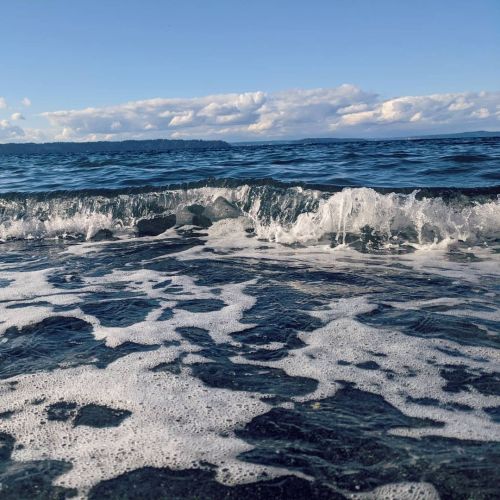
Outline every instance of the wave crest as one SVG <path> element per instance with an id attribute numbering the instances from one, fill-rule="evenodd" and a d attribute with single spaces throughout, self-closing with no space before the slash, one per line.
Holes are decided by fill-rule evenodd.
<path id="1" fill-rule="evenodd" d="M 406 242 L 422 244 L 446 241 L 464 241 L 472 244 L 487 243 L 500 238 L 500 195 L 490 193 L 486 196 L 473 196 L 457 191 L 451 196 L 434 196 L 418 190 L 411 192 L 382 192 L 369 188 L 345 188 L 336 192 L 267 183 L 258 185 L 244 184 L 235 186 L 152 189 L 134 192 L 72 193 L 60 193 L 48 195 L 11 195 L 0 198 L 0 240 L 63 237 L 78 235 L 88 239 L 100 229 L 123 230 L 134 228 L 138 220 L 168 214 L 177 214 L 179 222 L 181 212 L 191 205 L 200 205 L 214 208 L 218 198 L 224 198 L 252 222 L 256 233 L 261 238 L 283 243 L 315 243 L 328 240 L 335 244 L 347 244 L 357 237 L 372 242 L 395 244 Z"/>

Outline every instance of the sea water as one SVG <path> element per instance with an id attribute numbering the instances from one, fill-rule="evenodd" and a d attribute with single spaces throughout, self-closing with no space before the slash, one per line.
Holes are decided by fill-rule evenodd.
<path id="1" fill-rule="evenodd" d="M 235 146 L 231 150 L 159 153 L 2 156 L 0 161 L 0 498 L 223 498 L 490 499 L 500 495 L 500 368 L 499 343 L 500 139 L 366 142 L 340 144 Z"/>

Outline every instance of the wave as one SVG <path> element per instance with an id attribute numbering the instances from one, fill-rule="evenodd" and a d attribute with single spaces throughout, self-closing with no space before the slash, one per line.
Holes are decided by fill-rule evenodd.
<path id="1" fill-rule="evenodd" d="M 472 163 L 483 162 L 496 159 L 496 157 L 482 154 L 457 154 L 455 155 L 449 155 L 442 158 L 444 161 L 448 161 L 460 163 Z"/>
<path id="2" fill-rule="evenodd" d="M 162 188 L 146 187 L 123 190 L 96 190 L 24 194 L 16 193 L 5 194 L 0 197 L 0 240 L 78 236 L 89 240 L 100 229 L 121 230 L 133 230 L 139 220 L 174 214 L 178 224 L 188 224 L 189 207 L 196 206 L 213 222 L 226 217 L 242 216 L 247 218 L 259 238 L 288 244 L 296 243 L 309 244 L 328 241 L 333 245 L 349 244 L 358 239 L 369 245 L 425 244 L 446 241 L 463 241 L 472 244 L 487 244 L 500 238 L 500 188 L 453 189 L 447 188 L 404 189 L 396 190 L 360 187 L 350 188 L 330 186 L 294 186 L 269 180 L 245 182 L 225 180 Z"/>

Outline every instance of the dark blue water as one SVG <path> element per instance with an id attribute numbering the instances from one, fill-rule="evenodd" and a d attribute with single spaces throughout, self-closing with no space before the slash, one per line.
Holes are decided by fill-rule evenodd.
<path id="1" fill-rule="evenodd" d="M 231 150 L 184 153 L 0 157 L 0 498 L 185 499 L 492 499 L 500 496 L 500 264 L 499 139 L 475 140 L 366 142 L 349 144 L 235 147 Z"/>
<path id="2" fill-rule="evenodd" d="M 285 182 L 345 186 L 397 187 L 434 186 L 476 187 L 498 185 L 500 181 L 500 138 L 462 140 L 374 141 L 369 142 L 304 145 L 236 146 L 229 150 L 158 153 L 142 153 L 90 154 L 6 156 L 0 157 L 0 192 L 24 192 L 104 188 L 115 189 L 148 185 L 159 186 L 204 180 L 208 178 L 259 179 L 273 179 Z"/>

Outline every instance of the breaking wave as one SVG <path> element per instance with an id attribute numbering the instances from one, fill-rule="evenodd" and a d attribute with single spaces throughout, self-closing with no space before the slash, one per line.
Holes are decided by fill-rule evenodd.
<path id="1" fill-rule="evenodd" d="M 104 228 L 113 231 L 133 231 L 139 220 L 176 214 L 176 225 L 198 225 L 192 217 L 195 213 L 201 214 L 208 224 L 227 217 L 245 217 L 259 238 L 288 244 L 312 244 L 328 241 L 333 245 L 349 244 L 357 238 L 370 245 L 426 244 L 453 241 L 462 241 L 473 245 L 490 243 L 500 238 L 500 188 L 470 189 L 418 189 L 390 190 L 366 188 L 345 188 L 294 186 L 268 181 L 237 182 L 224 181 L 196 185 L 120 190 L 82 191 L 24 194 L 14 193 L 0 196 L 0 240 L 44 238 L 78 237 L 88 239 Z"/>

